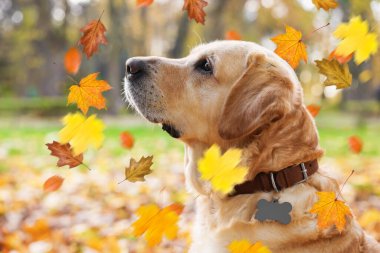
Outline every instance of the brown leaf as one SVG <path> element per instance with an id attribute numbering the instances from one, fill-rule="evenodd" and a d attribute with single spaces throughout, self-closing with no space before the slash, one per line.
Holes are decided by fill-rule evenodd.
<path id="1" fill-rule="evenodd" d="M 139 7 L 146 7 L 152 4 L 154 0 L 136 0 L 136 5 Z"/>
<path id="2" fill-rule="evenodd" d="M 77 48 L 73 47 L 66 52 L 64 60 L 64 65 L 67 72 L 71 74 L 75 74 L 78 72 L 81 62 L 81 56 L 80 52 Z"/>
<path id="3" fill-rule="evenodd" d="M 132 158 L 131 158 L 129 167 L 125 167 L 125 178 L 123 181 L 127 180 L 131 182 L 141 181 L 145 181 L 144 175 L 145 176 L 153 172 L 150 168 L 153 163 L 152 161 L 153 157 L 154 156 L 149 156 L 147 157 L 143 157 L 137 162 Z"/>
<path id="4" fill-rule="evenodd" d="M 204 0 L 185 0 L 183 8 L 183 10 L 187 10 L 188 14 L 188 16 L 190 19 L 194 19 L 197 23 L 201 23 L 204 25 L 206 13 L 204 12 L 203 8 L 207 6 L 209 4 Z"/>
<path id="5" fill-rule="evenodd" d="M 51 177 L 46 180 L 43 186 L 43 188 L 45 192 L 50 192 L 58 190 L 61 186 L 64 180 L 62 177 L 56 175 Z"/>
<path id="6" fill-rule="evenodd" d="M 121 143 L 123 147 L 128 149 L 132 148 L 134 143 L 134 139 L 132 135 L 129 132 L 125 131 L 121 133 L 120 136 Z"/>
<path id="7" fill-rule="evenodd" d="M 101 23 L 100 18 L 97 20 L 93 20 L 80 30 L 83 34 L 79 42 L 83 47 L 83 51 L 87 56 L 87 58 L 90 58 L 98 49 L 99 44 L 103 44 L 105 45 L 107 44 L 107 40 L 104 33 L 105 33 L 106 29 L 102 22 Z"/>
<path id="8" fill-rule="evenodd" d="M 60 144 L 59 142 L 53 141 L 53 143 L 47 143 L 46 145 L 51 152 L 51 155 L 59 158 L 58 163 L 57 161 L 57 166 L 60 167 L 67 165 L 71 168 L 73 168 L 81 164 L 83 164 L 83 154 L 79 154 L 78 156 L 74 156 L 71 147 L 69 143 L 65 144 Z"/>
<path id="9" fill-rule="evenodd" d="M 350 87 L 352 83 L 352 76 L 349 70 L 348 64 L 346 63 L 342 65 L 338 61 L 334 59 L 330 61 L 326 59 L 321 59 L 323 60 L 317 60 L 315 61 L 320 73 L 324 75 L 328 78 L 323 82 L 325 86 L 335 85 L 337 89 L 340 89 Z"/>
<path id="10" fill-rule="evenodd" d="M 242 37 L 241 36 L 238 32 L 233 30 L 230 30 L 226 32 L 225 37 L 226 40 L 241 40 Z"/>

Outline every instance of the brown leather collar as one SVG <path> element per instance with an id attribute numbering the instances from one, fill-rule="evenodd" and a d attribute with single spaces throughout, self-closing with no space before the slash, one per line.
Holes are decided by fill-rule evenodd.
<path id="1" fill-rule="evenodd" d="M 286 188 L 288 188 L 300 183 L 304 182 L 312 175 L 318 170 L 318 162 L 319 161 L 315 160 L 310 161 L 288 167 L 279 171 L 267 173 L 262 172 L 258 174 L 253 180 L 246 181 L 241 184 L 235 185 L 234 190 L 229 196 L 235 196 L 241 194 L 250 194 L 261 191 L 263 192 L 280 191 Z"/>

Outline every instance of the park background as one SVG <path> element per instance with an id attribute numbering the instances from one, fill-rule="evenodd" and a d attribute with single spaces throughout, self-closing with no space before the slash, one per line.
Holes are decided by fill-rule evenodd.
<path id="1" fill-rule="evenodd" d="M 320 105 L 321 109 L 316 118 L 321 145 L 327 151 L 322 161 L 342 183 L 354 168 L 354 173 L 343 190 L 344 196 L 363 226 L 380 241 L 380 51 L 359 66 L 351 62 L 350 69 L 353 75 L 352 87 L 342 90 L 323 86 L 323 79 L 313 62 L 327 56 L 338 44 L 331 34 L 341 22 L 346 22 L 352 17 L 358 15 L 369 22 L 371 31 L 380 34 L 380 0 L 340 0 L 338 9 L 327 11 L 317 10 L 310 0 L 211 0 L 205 9 L 207 14 L 204 26 L 188 19 L 187 13 L 182 11 L 183 0 L 155 0 L 150 7 L 137 7 L 135 0 L 0 0 L 0 251 L 10 252 L 184 252 L 189 243 L 194 197 L 185 192 L 183 170 L 183 146 L 162 130 L 137 116 L 125 103 L 121 94 L 126 58 L 140 55 L 155 55 L 171 57 L 183 57 L 197 44 L 227 37 L 226 33 L 234 31 L 241 35 L 243 40 L 254 41 L 274 51 L 275 45 L 269 38 L 284 32 L 284 24 L 289 25 L 307 34 L 330 21 L 330 25 L 309 36 L 308 43 L 309 64 L 302 63 L 296 71 L 305 91 L 305 103 Z M 60 120 L 66 113 L 76 111 L 75 106 L 67 106 L 67 94 L 73 78 L 77 80 L 93 72 L 101 72 L 101 78 L 108 81 L 114 88 L 105 94 L 108 102 L 106 111 L 96 112 L 106 123 L 106 138 L 103 148 L 85 153 L 85 162 L 92 170 L 82 167 L 72 169 L 56 167 L 56 158 L 52 156 L 44 144 L 56 139 L 62 124 Z M 137 217 L 133 214 L 141 204 L 154 203 L 164 207 L 174 201 L 189 204 L 182 216 L 179 240 L 165 242 L 154 248 L 147 247 L 144 239 L 131 236 L 129 226 Z M 66 51 L 78 43 L 81 28 L 91 20 L 98 19 L 103 11 L 102 21 L 107 28 L 108 45 L 103 47 L 89 60 L 83 57 L 80 72 L 70 79 L 64 70 L 63 59 Z M 142 155 L 154 155 L 153 173 L 142 183 L 118 182 L 124 179 L 124 169 L 131 157 L 138 158 Z M 45 193 L 42 188 L 44 181 L 55 173 L 66 179 L 58 192 Z M 126 149 L 121 145 L 120 134 L 127 130 L 134 136 L 135 142 L 133 149 Z M 352 136 L 358 136 L 363 141 L 363 150 L 358 155 L 350 150 L 348 139 Z"/>

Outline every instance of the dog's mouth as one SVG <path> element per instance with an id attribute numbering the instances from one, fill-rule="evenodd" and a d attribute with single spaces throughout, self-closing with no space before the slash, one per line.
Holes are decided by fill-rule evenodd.
<path id="1" fill-rule="evenodd" d="M 179 138 L 181 136 L 181 132 L 178 130 L 172 125 L 166 123 L 162 123 L 162 129 L 168 133 L 168 134 L 174 138 Z"/>

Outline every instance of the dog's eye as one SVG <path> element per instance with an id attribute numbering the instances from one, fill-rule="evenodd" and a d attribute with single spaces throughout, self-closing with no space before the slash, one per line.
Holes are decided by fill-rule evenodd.
<path id="1" fill-rule="evenodd" d="M 196 69 L 204 73 L 210 74 L 211 72 L 212 74 L 212 65 L 210 61 L 208 61 L 210 60 L 206 58 L 204 59 L 203 59 L 197 62 L 195 68 L 196 66 Z"/>

